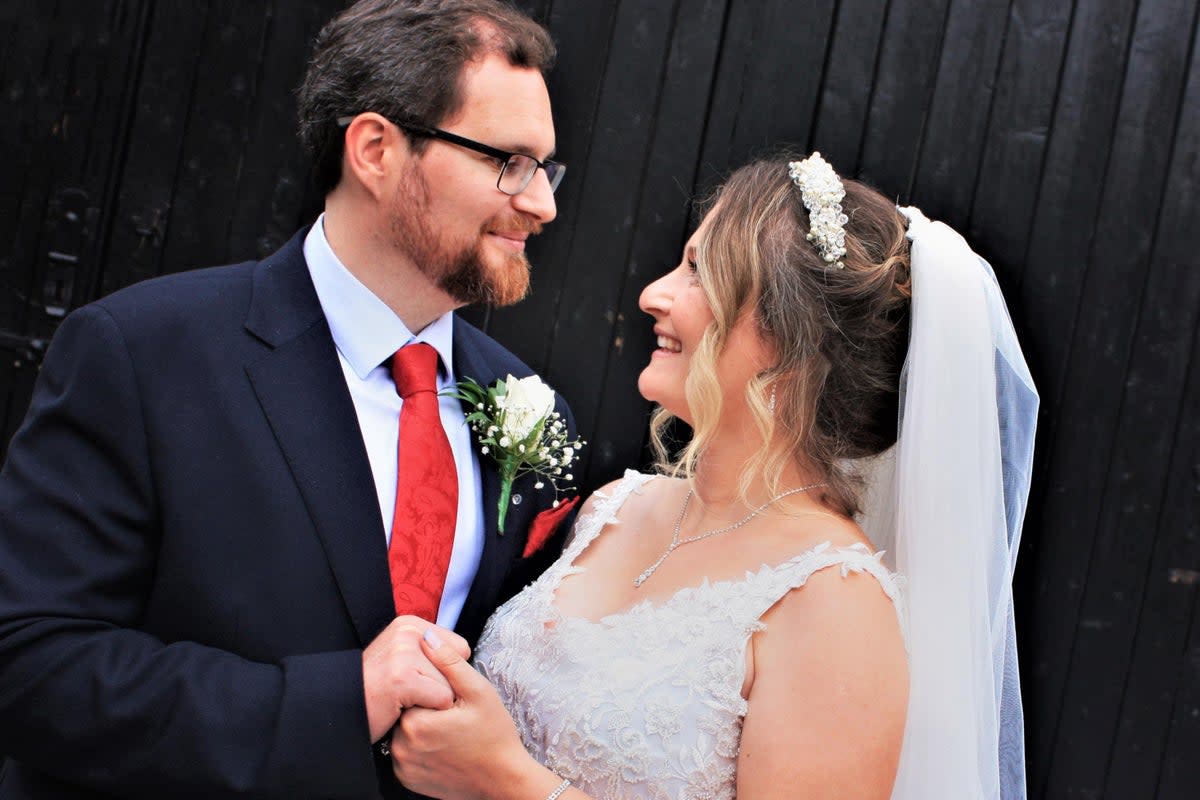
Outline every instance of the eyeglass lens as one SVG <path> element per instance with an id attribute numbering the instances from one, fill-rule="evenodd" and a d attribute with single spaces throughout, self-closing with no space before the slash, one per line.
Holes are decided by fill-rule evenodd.
<path id="1" fill-rule="evenodd" d="M 513 154 L 509 158 L 498 181 L 498 187 L 501 191 L 511 195 L 517 194 L 523 191 L 531 181 L 538 167 L 538 162 L 531 157 L 521 154 Z M 544 164 L 552 192 L 557 189 L 565 171 L 564 165 L 551 161 Z"/>

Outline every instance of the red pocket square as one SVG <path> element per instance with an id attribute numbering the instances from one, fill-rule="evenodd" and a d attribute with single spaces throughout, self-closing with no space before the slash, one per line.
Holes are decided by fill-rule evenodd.
<path id="1" fill-rule="evenodd" d="M 561 502 L 557 507 L 548 509 L 538 514 L 530 524 L 526 544 L 522 555 L 523 559 L 531 556 L 543 547 L 548 539 L 553 535 L 561 522 L 578 503 L 581 497 L 577 496 L 569 500 Z"/>

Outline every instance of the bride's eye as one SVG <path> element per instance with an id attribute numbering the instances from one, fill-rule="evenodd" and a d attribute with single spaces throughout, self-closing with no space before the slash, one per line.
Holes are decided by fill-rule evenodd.
<path id="1" fill-rule="evenodd" d="M 696 274 L 698 270 L 698 265 L 696 259 L 687 259 L 686 262 L 689 270 L 692 274 Z"/>

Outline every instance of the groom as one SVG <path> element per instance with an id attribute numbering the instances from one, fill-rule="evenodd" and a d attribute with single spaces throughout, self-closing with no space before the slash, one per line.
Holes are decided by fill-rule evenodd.
<path id="1" fill-rule="evenodd" d="M 556 215 L 553 190 L 562 175 L 543 75 L 555 55 L 548 34 L 529 18 L 493 0 L 362 0 L 323 29 L 299 97 L 302 138 L 313 153 L 327 204 L 318 221 L 264 261 L 191 272 L 135 286 L 77 311 L 64 322 L 48 354 L 27 419 L 13 441 L 0 482 L 0 752 L 8 756 L 0 776 L 0 798 L 197 797 L 361 798 L 404 795 L 377 747 L 406 705 L 448 706 L 453 696 L 416 645 L 430 619 L 474 642 L 490 612 L 555 551 L 568 503 L 552 509 L 553 489 L 518 480 L 502 535 L 496 528 L 500 483 L 494 463 L 471 440 L 458 402 L 432 393 L 468 376 L 482 383 L 531 372 L 504 348 L 451 313 L 468 302 L 514 303 L 527 291 L 526 240 Z"/>

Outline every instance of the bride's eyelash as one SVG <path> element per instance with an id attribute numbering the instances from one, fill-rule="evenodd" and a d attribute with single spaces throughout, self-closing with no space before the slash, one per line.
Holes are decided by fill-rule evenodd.
<path id="1" fill-rule="evenodd" d="M 686 263 L 687 263 L 690 272 L 695 273 L 698 271 L 698 265 L 696 259 L 687 259 Z"/>

